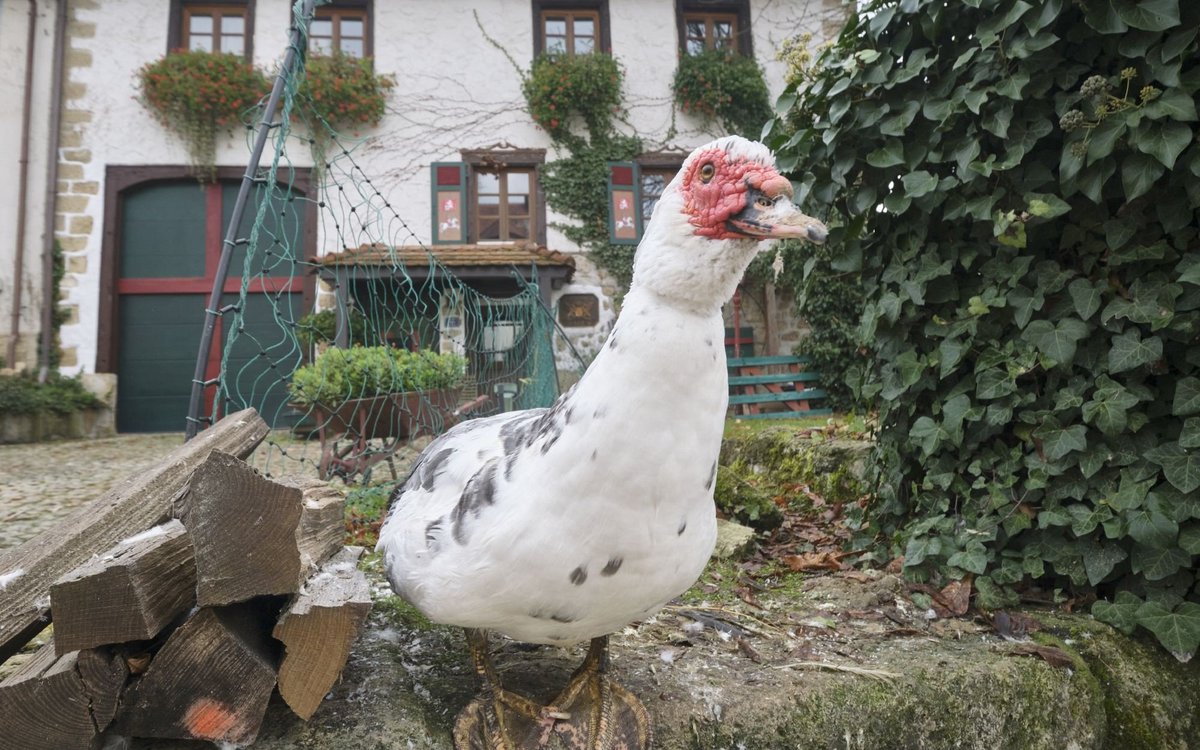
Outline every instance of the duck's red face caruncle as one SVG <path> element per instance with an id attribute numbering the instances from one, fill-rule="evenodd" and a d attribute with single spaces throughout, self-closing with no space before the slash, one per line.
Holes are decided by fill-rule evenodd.
<path id="1" fill-rule="evenodd" d="M 691 224 L 696 227 L 695 234 L 715 239 L 760 239 L 794 237 L 823 243 L 827 229 L 822 223 L 801 213 L 791 202 L 793 192 L 791 183 L 774 168 L 754 160 L 738 159 L 719 147 L 696 155 L 687 165 L 681 184 L 685 212 Z"/>

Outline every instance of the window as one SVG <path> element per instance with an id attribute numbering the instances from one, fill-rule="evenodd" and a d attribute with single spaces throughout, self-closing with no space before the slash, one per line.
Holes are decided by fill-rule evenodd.
<path id="1" fill-rule="evenodd" d="M 611 47 L 608 31 L 608 15 L 607 0 L 533 0 L 534 43 L 536 53 L 564 54 L 570 55 L 609 51 Z"/>
<path id="2" fill-rule="evenodd" d="M 600 24 L 598 11 L 585 10 L 543 10 L 541 17 L 544 44 L 543 51 L 547 53 L 584 54 L 592 53 L 598 48 L 597 39 Z"/>
<path id="3" fill-rule="evenodd" d="M 685 49 L 689 56 L 712 50 L 734 50 L 737 28 L 737 18 L 734 14 L 716 13 L 685 13 L 683 18 L 685 35 Z"/>
<path id="4" fill-rule="evenodd" d="M 748 0 L 676 0 L 676 9 L 681 52 L 693 56 L 706 51 L 725 50 L 752 57 L 749 7 Z"/>
<path id="5" fill-rule="evenodd" d="M 370 55 L 368 31 L 368 8 L 364 5 L 348 6 L 335 5 L 318 7 L 309 28 L 309 48 L 315 54 L 329 55 L 337 53 L 360 58 Z"/>
<path id="6" fill-rule="evenodd" d="M 530 240 L 535 230 L 533 208 L 536 180 L 533 169 L 524 168 L 490 170 L 481 167 L 474 172 L 474 185 L 476 204 L 474 238 L 476 242 Z"/>
<path id="7" fill-rule="evenodd" d="M 529 242 L 544 246 L 546 241 L 545 202 L 538 185 L 538 170 L 545 161 L 545 149 L 527 149 L 498 144 L 485 150 L 461 150 L 462 162 L 434 162 L 431 166 L 431 239 L 434 244 L 468 244 L 498 242 Z"/>
<path id="8" fill-rule="evenodd" d="M 648 225 L 653 211 L 666 186 L 674 177 L 678 171 L 678 167 L 653 167 L 643 166 L 640 171 L 641 177 L 641 205 L 643 221 L 643 226 Z"/>
<path id="9" fill-rule="evenodd" d="M 244 4 L 188 4 L 182 5 L 180 12 L 179 43 L 173 46 L 185 49 L 227 53 L 243 56 L 249 56 L 249 8 Z"/>

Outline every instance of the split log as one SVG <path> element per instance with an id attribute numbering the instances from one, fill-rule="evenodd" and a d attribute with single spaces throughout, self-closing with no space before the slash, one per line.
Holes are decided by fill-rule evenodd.
<path id="1" fill-rule="evenodd" d="M 108 726 L 115 713 L 118 695 L 128 675 L 123 659 L 106 650 L 83 650 L 56 657 L 54 644 L 47 644 L 16 673 L 0 683 L 0 750 L 90 750 L 96 747 L 98 735 Z"/>
<path id="2" fill-rule="evenodd" d="M 121 540 L 165 521 L 170 517 L 173 503 L 187 485 L 195 469 L 215 450 L 243 457 L 248 456 L 267 434 L 270 429 L 252 408 L 230 415 L 173 451 L 154 467 L 127 479 L 59 524 L 12 550 L 0 555 L 0 661 L 5 660 L 45 627 L 49 619 L 50 585 L 94 555 L 101 554 Z"/>
<path id="3" fill-rule="evenodd" d="M 191 544 L 184 527 L 177 519 L 121 541 L 102 556 L 88 561 L 54 584 L 51 589 L 51 610 L 54 622 L 55 645 L 59 654 L 100 645 L 151 639 L 170 622 L 191 608 L 195 600 L 196 577 Z"/>
<path id="4" fill-rule="evenodd" d="M 316 480 L 296 479 L 279 482 L 266 478 L 234 456 L 215 450 L 204 464 L 198 468 L 189 489 L 179 505 L 179 516 L 188 531 L 194 548 L 197 576 L 197 601 L 200 606 L 219 606 L 249 600 L 257 596 L 295 594 L 319 564 L 340 547 L 344 529 L 342 519 L 344 501 L 338 493 Z"/>
<path id="5" fill-rule="evenodd" d="M 285 645 L 286 650 L 278 675 L 279 692 L 285 701 L 300 718 L 308 721 L 338 678 L 372 605 L 367 578 L 357 567 L 357 561 L 363 552 L 362 547 L 347 547 L 328 561 L 284 611 L 274 629 L 274 637 Z"/>
<path id="6" fill-rule="evenodd" d="M 172 633 L 140 679 L 127 689 L 113 726 L 117 733 L 136 737 L 194 739 L 248 745 L 257 738 L 276 679 L 278 645 L 270 639 L 269 629 L 276 610 L 257 601 L 228 607 L 202 609 Z"/>

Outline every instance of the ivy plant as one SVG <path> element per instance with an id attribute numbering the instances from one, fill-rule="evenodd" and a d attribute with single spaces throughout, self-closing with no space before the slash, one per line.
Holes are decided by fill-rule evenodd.
<path id="1" fill-rule="evenodd" d="M 558 212 L 573 219 L 577 223 L 557 225 L 568 239 L 586 249 L 593 262 L 610 273 L 622 287 L 627 287 L 632 274 L 633 247 L 611 245 L 607 225 L 607 162 L 631 160 L 644 149 L 639 137 L 617 133 L 613 122 L 621 115 L 623 72 L 618 62 L 607 54 L 572 55 L 547 54 L 539 56 L 524 79 L 522 88 L 531 115 L 566 155 L 547 164 L 540 177 L 548 204 Z"/>
<path id="2" fill-rule="evenodd" d="M 868 520 L 913 577 L 973 577 L 979 606 L 998 607 L 1015 601 L 1019 587 L 1034 584 L 1080 597 L 1099 595 L 1093 614 L 1125 631 L 1145 628 L 1182 661 L 1200 647 L 1200 332 L 1200 117 L 1200 4 L 1170 0 L 1084 2 L 1007 0 L 888 0 L 853 18 L 833 44 L 781 97 L 768 139 L 801 187 L 798 195 L 845 219 L 831 234 L 831 268 L 861 275 L 865 297 L 858 336 L 870 346 L 870 375 L 858 389 L 878 407 L 877 497 Z"/>

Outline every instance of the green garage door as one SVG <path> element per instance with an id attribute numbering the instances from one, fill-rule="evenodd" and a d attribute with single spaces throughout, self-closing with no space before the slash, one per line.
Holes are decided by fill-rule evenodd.
<path id="1" fill-rule="evenodd" d="M 220 256 L 221 245 L 237 190 L 237 184 L 199 185 L 194 181 L 168 183 L 156 182 L 123 192 L 119 222 L 116 341 L 118 382 L 117 426 L 121 432 L 182 431 L 185 425 L 205 307 Z M 234 402 L 222 406 L 230 409 L 253 404 L 271 421 L 286 422 L 285 384 L 301 355 L 286 339 L 285 324 L 303 313 L 303 280 L 294 274 L 290 249 L 299 247 L 303 233 L 301 202 L 282 209 L 267 211 L 273 219 L 263 234 L 269 246 L 255 257 L 243 328 L 236 337 L 227 367 Z M 222 318 L 208 358 L 206 379 L 217 376 L 231 318 Z M 223 304 L 235 303 L 241 282 L 243 258 L 239 252 L 231 264 Z M 251 205 L 238 236 L 247 236 L 256 210 Z M 208 388 L 203 415 L 212 414 L 213 389 Z"/>

